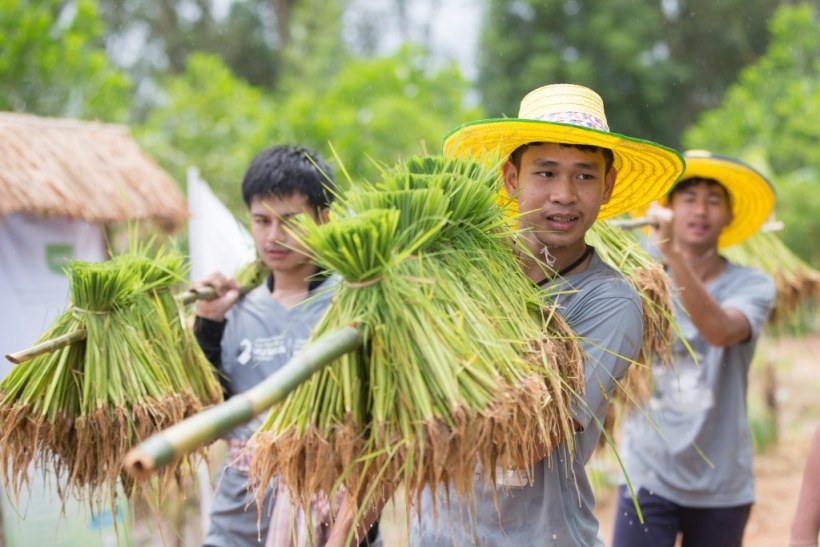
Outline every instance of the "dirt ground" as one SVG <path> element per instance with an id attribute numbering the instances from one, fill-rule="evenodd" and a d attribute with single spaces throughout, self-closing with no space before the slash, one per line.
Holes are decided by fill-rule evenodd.
<path id="1" fill-rule="evenodd" d="M 745 547 L 767 547 L 786 544 L 801 482 L 804 462 L 811 436 L 820 419 L 820 334 L 813 334 L 800 339 L 762 340 L 758 350 L 759 357 L 750 376 L 750 405 L 753 415 L 759 415 L 765 408 L 766 377 L 764 364 L 769 363 L 776 369 L 776 386 L 771 390 L 777 409 L 776 414 L 778 441 L 756 456 L 754 463 L 757 501 L 752 511 L 744 542 Z M 201 546 L 201 524 L 198 495 L 189 491 L 184 499 L 170 502 L 158 527 L 156 520 L 137 522 L 133 537 L 134 547 L 164 545 L 178 547 Z M 381 526 L 385 547 L 404 547 L 407 542 L 403 505 L 398 501 L 394 512 L 389 506 L 383 514 Z M 611 486 L 603 485 L 598 488 L 596 513 L 601 523 L 603 536 L 608 543 L 611 537 L 615 489 Z"/>

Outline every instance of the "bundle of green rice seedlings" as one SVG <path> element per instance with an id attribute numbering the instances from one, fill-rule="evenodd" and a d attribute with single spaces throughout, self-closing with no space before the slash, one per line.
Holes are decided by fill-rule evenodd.
<path id="1" fill-rule="evenodd" d="M 676 326 L 672 306 L 672 291 L 670 281 L 662 266 L 649 256 L 633 233 L 617 228 L 605 220 L 594 224 L 587 237 L 589 243 L 595 247 L 602 259 L 623 273 L 641 296 L 644 319 L 644 328 L 641 352 L 616 391 L 607 416 L 607 431 L 611 432 L 615 422 L 620 415 L 633 409 L 648 399 L 651 387 L 651 373 L 650 366 L 652 358 L 671 365 L 671 344 Z M 464 163 L 451 171 L 470 173 L 479 178 L 485 176 L 488 188 L 496 174 L 496 170 L 484 170 L 477 164 L 470 162 Z M 438 158 L 414 158 L 408 161 L 409 171 L 425 174 Z M 465 195 L 475 199 L 472 188 Z M 485 199 L 498 200 L 498 196 L 489 195 Z M 504 261 L 491 261 L 490 264 L 504 264 Z M 509 271 L 504 275 L 513 275 Z M 461 185 L 464 190 L 468 185 Z"/>
<path id="2" fill-rule="evenodd" d="M 89 444 L 100 400 L 95 386 L 113 391 L 115 397 L 122 394 L 122 384 L 111 379 L 108 369 L 108 349 L 115 345 L 119 349 L 134 341 L 118 331 L 121 322 L 113 318 L 115 308 L 130 306 L 142 285 L 136 271 L 105 264 L 97 265 L 73 263 L 70 272 L 73 307 L 61 316 L 47 333 L 48 337 L 79 328 L 86 330 L 86 339 L 55 352 L 34 359 L 14 368 L 2 383 L 2 399 L 0 405 L 3 431 L 0 447 L 5 461 L 4 478 L 16 494 L 25 481 L 31 463 L 39 464 L 46 469 L 53 468 L 59 478 L 66 478 L 63 488 L 90 485 L 93 490 L 101 486 L 108 472 L 100 467 L 110 452 L 114 451 L 112 430 L 107 419 L 100 433 L 110 437 L 103 443 Z M 89 343 L 89 339 L 99 341 L 113 330 L 114 334 L 101 348 Z M 100 365 L 89 370 L 86 361 L 96 361 Z M 128 420 L 124 412 L 121 416 L 123 425 Z"/>
<path id="3" fill-rule="evenodd" d="M 795 255 L 774 232 L 761 230 L 741 243 L 720 251 L 731 261 L 741 265 L 759 269 L 767 273 L 774 279 L 777 289 L 777 296 L 775 309 L 769 321 L 769 327 L 776 332 L 784 330 L 788 332 L 800 327 L 801 321 L 817 302 L 820 297 L 820 273 Z"/>
<path id="4" fill-rule="evenodd" d="M 632 232 L 619 228 L 604 220 L 595 223 L 587 233 L 587 242 L 595 248 L 601 258 L 623 274 L 640 295 L 642 302 L 644 325 L 642 350 L 637 359 L 639 363 L 650 364 L 652 360 L 671 363 L 671 345 L 676 327 L 672 302 L 672 289 L 671 282 L 662 265 L 651 257 L 642 247 L 638 238 Z"/>
<path id="5" fill-rule="evenodd" d="M 207 359 L 187 324 L 183 307 L 173 293 L 173 288 L 185 279 L 188 269 L 183 255 L 160 248 L 151 257 L 148 247 L 114 259 L 124 261 L 130 267 L 136 269 L 142 282 L 142 289 L 131 310 L 131 317 L 140 323 L 135 325 L 149 343 L 155 359 L 163 365 L 176 393 L 182 399 L 185 416 L 199 412 L 202 408 L 223 401 L 223 391 L 214 368 Z"/>
<path id="6" fill-rule="evenodd" d="M 61 499 L 68 494 L 100 506 L 107 499 L 114 508 L 119 484 L 127 495 L 133 495 L 136 484 L 120 472 L 122 459 L 126 451 L 135 443 L 222 398 L 218 381 L 195 342 L 185 330 L 182 314 L 169 290 L 179 278 L 180 258 L 169 255 L 152 262 L 136 252 L 104 263 L 73 262 L 69 270 L 71 307 L 56 320 L 43 339 L 83 330 L 85 338 L 16 366 L 0 385 L 0 446 L 5 464 L 3 477 L 8 489 L 16 494 L 27 481 L 31 465 L 57 477 Z M 158 483 L 168 480 L 177 469 L 169 468 Z"/>
<path id="7" fill-rule="evenodd" d="M 0 454 L 3 460 L 3 477 L 6 491 L 18 497 L 22 486 L 27 482 L 31 465 L 35 464 L 45 469 L 54 469 L 57 476 L 65 476 L 67 470 L 73 469 L 75 438 L 73 431 L 74 416 L 79 412 L 80 400 L 79 378 L 76 371 L 81 371 L 85 357 L 84 336 L 83 341 L 66 346 L 55 354 L 49 353 L 13 368 L 0 385 Z M 72 311 L 62 315 L 43 335 L 45 341 L 84 330 L 84 314 Z M 117 280 L 118 287 L 108 287 L 114 290 L 114 299 L 129 294 L 129 286 L 137 282 L 135 276 L 125 276 Z"/>
<path id="8" fill-rule="evenodd" d="M 536 287 L 523 274 L 508 243 L 512 240 L 503 212 L 495 205 L 495 177 L 473 177 L 452 171 L 408 174 L 405 166 L 378 186 L 359 186 L 333 206 L 333 222 L 319 226 L 305 218 L 298 225 L 300 237 L 315 259 L 344 279 L 314 336 L 318 338 L 347 324 L 358 324 L 366 344 L 317 373 L 271 410 L 268 419 L 253 439 L 252 481 L 262 486 L 278 475 L 304 505 L 318 489 L 330 494 L 343 484 L 363 509 L 400 485 L 409 499 L 427 487 L 442 488 L 468 500 L 472 492 L 477 465 L 490 471 L 494 489 L 496 467 L 517 468 L 513 462 L 528 460 L 540 439 L 556 442 L 572 439 L 567 390 L 580 391 L 582 358 L 579 345 L 564 321 L 539 303 Z"/>

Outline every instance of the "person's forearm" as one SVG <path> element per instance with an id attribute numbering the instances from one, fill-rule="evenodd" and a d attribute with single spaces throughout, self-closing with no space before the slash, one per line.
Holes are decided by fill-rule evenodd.
<path id="1" fill-rule="evenodd" d="M 816 430 L 810 446 L 804 470 L 800 495 L 796 512 L 792 526 L 790 545 L 796 546 L 800 545 L 809 546 L 817 544 L 820 533 L 820 487 L 818 487 L 818 477 L 820 477 L 820 425 Z"/>
<path id="2" fill-rule="evenodd" d="M 713 346 L 726 347 L 743 341 L 749 337 L 751 328 L 744 316 L 735 310 L 730 311 L 722 308 L 719 302 L 715 300 L 680 253 L 674 250 L 666 250 L 664 254 L 670 274 L 675 281 L 681 303 L 689 315 L 692 322 L 704 338 Z"/>
<path id="3" fill-rule="evenodd" d="M 332 526 L 329 539 L 325 547 L 338 547 L 357 546 L 366 536 L 368 531 L 381 513 L 389 498 L 386 494 L 381 501 L 367 510 L 358 521 L 355 532 L 351 535 L 356 518 L 356 510 L 350 502 L 350 497 L 346 494 Z"/>

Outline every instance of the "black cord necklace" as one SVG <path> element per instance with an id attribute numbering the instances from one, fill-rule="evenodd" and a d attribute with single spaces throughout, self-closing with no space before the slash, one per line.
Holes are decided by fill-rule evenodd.
<path id="1" fill-rule="evenodd" d="M 587 259 L 591 255 L 593 248 L 591 245 L 587 244 L 584 253 L 575 261 L 566 267 L 562 269 L 553 277 L 547 277 L 537 283 L 538 286 L 542 286 L 558 277 L 562 277 L 577 267 Z"/>

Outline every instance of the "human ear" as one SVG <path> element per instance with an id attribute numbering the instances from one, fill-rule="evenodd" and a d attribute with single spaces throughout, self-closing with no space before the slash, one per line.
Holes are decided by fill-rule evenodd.
<path id="1" fill-rule="evenodd" d="M 517 194 L 520 189 L 518 178 L 518 170 L 511 161 L 508 161 L 503 164 L 502 170 L 504 181 L 504 186 L 508 195 L 512 198 Z"/>
<path id="2" fill-rule="evenodd" d="M 319 212 L 319 224 L 323 224 L 329 221 L 330 208 L 328 207 L 323 207 Z"/>
<path id="3" fill-rule="evenodd" d="M 617 177 L 617 170 L 612 166 L 607 173 L 604 179 L 604 187 L 602 199 L 602 204 L 606 204 L 610 201 L 614 187 Z"/>
<path id="4" fill-rule="evenodd" d="M 734 218 L 733 211 L 729 210 L 725 219 L 723 226 L 725 228 L 729 226 L 732 222 Z"/>

